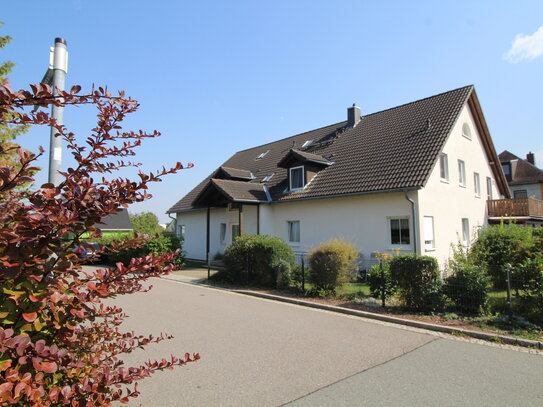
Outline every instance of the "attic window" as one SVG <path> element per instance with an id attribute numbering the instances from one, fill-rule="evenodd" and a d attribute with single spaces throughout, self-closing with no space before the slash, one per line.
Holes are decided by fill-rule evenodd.
<path id="1" fill-rule="evenodd" d="M 304 188 L 304 169 L 303 165 L 298 167 L 294 167 L 289 169 L 290 189 L 292 191 L 302 189 Z"/>
<path id="2" fill-rule="evenodd" d="M 305 141 L 303 145 L 302 144 L 302 148 L 304 148 L 310 146 L 313 142 L 314 140 L 312 139 L 310 140 Z"/>
<path id="3" fill-rule="evenodd" d="M 271 150 L 266 150 L 256 157 L 257 160 L 260 159 L 264 158 L 269 152 Z"/>
<path id="4" fill-rule="evenodd" d="M 274 175 L 274 173 L 272 173 L 267 175 L 260 181 L 263 182 L 267 182 L 271 180 Z"/>
<path id="5" fill-rule="evenodd" d="M 464 123 L 462 127 L 462 136 L 464 136 L 466 138 L 471 140 L 472 139 L 470 125 L 469 127 L 468 123 Z"/>

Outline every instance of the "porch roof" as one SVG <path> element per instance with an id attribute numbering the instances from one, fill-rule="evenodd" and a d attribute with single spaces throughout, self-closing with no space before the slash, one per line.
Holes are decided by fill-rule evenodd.
<path id="1" fill-rule="evenodd" d="M 269 196 L 265 189 L 265 185 L 240 181 L 217 179 L 211 179 L 209 182 L 193 201 L 193 205 L 197 207 L 216 206 L 221 206 L 231 202 L 265 203 L 270 202 Z"/>

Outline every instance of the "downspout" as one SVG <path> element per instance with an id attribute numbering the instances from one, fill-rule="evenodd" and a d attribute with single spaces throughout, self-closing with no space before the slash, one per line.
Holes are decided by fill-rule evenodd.
<path id="1" fill-rule="evenodd" d="M 416 225 L 418 224 L 418 219 L 416 219 L 416 204 L 414 200 L 410 198 L 408 194 L 408 190 L 404 190 L 405 198 L 411 203 L 412 211 L 412 216 L 413 222 L 412 220 L 413 228 L 413 249 L 415 254 L 420 254 L 418 253 L 417 236 L 416 229 L 417 229 Z"/>
<path id="2" fill-rule="evenodd" d="M 174 221 L 174 233 L 177 237 L 177 215 L 176 217 L 172 217 L 170 212 L 167 212 L 168 217 Z"/>

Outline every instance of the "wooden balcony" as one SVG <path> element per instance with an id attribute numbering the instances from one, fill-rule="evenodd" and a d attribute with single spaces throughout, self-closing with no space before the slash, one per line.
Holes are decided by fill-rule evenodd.
<path id="1" fill-rule="evenodd" d="M 510 217 L 526 217 L 543 218 L 543 201 L 531 198 L 514 198 L 510 199 L 487 200 L 488 216 L 491 217 L 501 217 L 505 218 Z"/>

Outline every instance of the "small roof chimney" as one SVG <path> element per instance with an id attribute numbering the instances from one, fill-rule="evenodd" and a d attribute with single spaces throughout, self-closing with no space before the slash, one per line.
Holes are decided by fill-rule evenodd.
<path id="1" fill-rule="evenodd" d="M 535 158 L 533 153 L 531 152 L 529 152 L 526 156 L 526 160 L 533 165 L 535 165 Z"/>
<path id="2" fill-rule="evenodd" d="M 348 114 L 347 127 L 353 128 L 357 126 L 357 125 L 360 121 L 360 108 L 358 107 L 353 103 L 353 106 L 348 108 Z"/>

